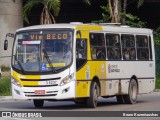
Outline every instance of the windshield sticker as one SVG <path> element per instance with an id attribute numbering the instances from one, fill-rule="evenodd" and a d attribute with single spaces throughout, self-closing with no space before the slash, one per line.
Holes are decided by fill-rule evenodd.
<path id="1" fill-rule="evenodd" d="M 41 66 L 41 70 L 44 71 L 48 70 L 46 68 L 46 64 L 42 64 Z"/>
<path id="2" fill-rule="evenodd" d="M 55 67 L 65 67 L 67 65 L 64 63 L 52 63 L 52 66 Z M 51 67 L 50 64 L 45 65 L 48 67 Z"/>
<path id="3" fill-rule="evenodd" d="M 22 41 L 23 46 L 24 45 L 29 44 L 40 44 L 42 42 L 40 41 Z"/>

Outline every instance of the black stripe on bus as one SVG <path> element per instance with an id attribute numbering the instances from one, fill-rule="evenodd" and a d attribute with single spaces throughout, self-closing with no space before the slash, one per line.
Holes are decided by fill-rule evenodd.
<path id="1" fill-rule="evenodd" d="M 41 81 L 54 80 L 58 80 L 62 78 L 60 77 L 58 77 L 56 78 L 43 79 L 21 79 L 21 81 Z"/>
<path id="2" fill-rule="evenodd" d="M 100 79 L 100 81 L 105 81 L 118 80 L 130 80 L 132 78 L 109 78 L 107 79 L 103 78 L 105 79 Z M 155 79 L 155 77 L 144 77 L 140 78 L 137 78 L 137 80 L 142 79 L 140 80 L 145 79 Z M 92 81 L 92 79 L 88 80 L 84 80 L 86 79 L 82 80 L 76 80 L 79 81 L 85 82 L 88 81 Z"/>

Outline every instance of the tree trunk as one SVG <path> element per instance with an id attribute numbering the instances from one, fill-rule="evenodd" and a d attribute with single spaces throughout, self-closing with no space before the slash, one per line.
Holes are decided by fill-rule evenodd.
<path id="1" fill-rule="evenodd" d="M 47 6 L 45 5 L 42 12 L 40 22 L 40 24 L 54 24 L 55 22 L 55 20 L 53 16 L 50 12 Z"/>
<path id="2" fill-rule="evenodd" d="M 112 0 L 108 0 L 109 8 L 111 18 L 113 19 L 113 15 L 114 17 L 113 13 L 113 9 L 111 1 Z M 111 21 L 112 21 L 112 20 L 111 19 Z"/>
<path id="3" fill-rule="evenodd" d="M 123 7 L 123 14 L 122 18 L 123 16 L 122 20 L 122 24 L 125 25 L 126 23 L 126 16 L 127 4 L 127 0 L 124 0 Z"/>
<path id="4" fill-rule="evenodd" d="M 114 23 L 118 23 L 119 22 L 118 18 L 119 14 L 118 8 L 119 0 L 114 0 Z"/>

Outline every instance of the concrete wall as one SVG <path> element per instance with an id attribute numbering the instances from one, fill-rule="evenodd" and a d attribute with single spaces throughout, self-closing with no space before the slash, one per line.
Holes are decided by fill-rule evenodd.
<path id="1" fill-rule="evenodd" d="M 9 42 L 8 50 L 6 51 L 4 51 L 4 45 L 5 35 L 8 33 L 15 33 L 16 29 L 23 27 L 22 12 L 22 0 L 16 0 L 14 1 L 16 2 L 12 2 L 15 0 L 4 0 L 0 0 L 0 65 L 10 66 L 10 61 L 12 50 L 13 39 L 12 38 L 8 38 Z"/>

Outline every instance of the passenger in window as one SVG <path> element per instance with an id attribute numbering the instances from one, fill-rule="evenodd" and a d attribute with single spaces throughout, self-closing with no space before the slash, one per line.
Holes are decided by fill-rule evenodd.
<path id="1" fill-rule="evenodd" d="M 136 54 L 135 49 L 131 49 L 130 51 L 130 55 L 129 56 L 131 60 L 134 60 L 136 58 Z"/>
<path id="2" fill-rule="evenodd" d="M 146 36 L 144 39 L 144 45 L 142 46 L 147 47 L 148 47 L 148 38 Z"/>
<path id="3" fill-rule="evenodd" d="M 82 59 L 86 58 L 86 43 L 85 42 L 87 41 L 82 40 L 78 42 L 77 43 L 77 58 L 84 58 Z"/>
<path id="4" fill-rule="evenodd" d="M 108 58 L 109 59 L 120 59 L 120 49 L 116 48 L 109 48 L 107 52 Z"/>
<path id="5" fill-rule="evenodd" d="M 113 48 L 114 52 L 114 53 L 115 58 L 113 59 L 120 59 L 120 49 L 118 48 Z"/>
<path id="6" fill-rule="evenodd" d="M 123 57 L 123 59 L 129 60 L 129 51 L 128 50 L 124 50 Z"/>
<path id="7" fill-rule="evenodd" d="M 148 50 L 146 49 L 141 49 L 141 58 L 144 59 L 149 59 L 149 57 Z"/>
<path id="8" fill-rule="evenodd" d="M 96 54 L 96 58 L 99 59 L 105 59 L 105 55 L 102 49 L 103 48 L 97 48 Z"/>
<path id="9" fill-rule="evenodd" d="M 81 53 L 77 51 L 76 55 L 77 53 L 77 57 L 75 58 L 82 58 L 82 54 Z"/>

